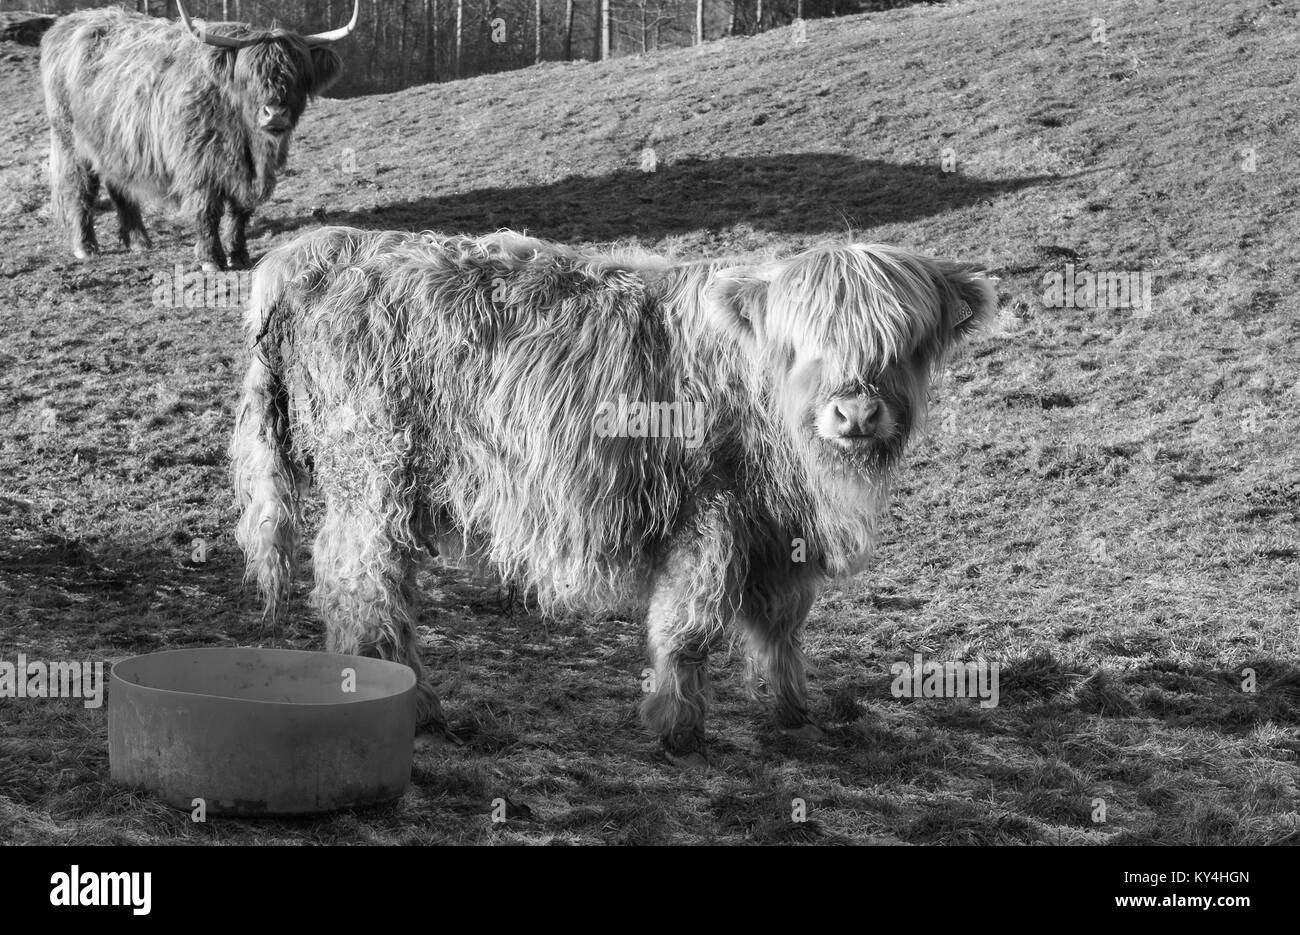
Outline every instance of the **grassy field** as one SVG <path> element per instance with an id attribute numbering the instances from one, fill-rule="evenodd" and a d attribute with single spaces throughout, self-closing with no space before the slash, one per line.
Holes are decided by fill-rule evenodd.
<path id="1" fill-rule="evenodd" d="M 929 433 L 913 447 L 873 570 L 826 593 L 810 617 L 814 715 L 829 729 L 823 744 L 785 741 L 740 693 L 738 660 L 718 658 L 708 774 L 675 771 L 636 723 L 643 636 L 627 619 L 539 618 L 494 584 L 433 570 L 424 576 L 426 653 L 461 746 L 419 751 L 408 795 L 392 807 L 293 821 L 190 820 L 145 796 L 108 784 L 105 714 L 71 701 L 0 701 L 0 842 L 1254 844 L 1298 842 L 1300 483 L 1300 168 L 1295 151 L 1297 10 L 1279 0 L 1103 2 L 1075 11 L 1029 0 L 968 0 L 808 25 L 804 43 L 790 30 L 598 65 L 558 65 L 314 107 L 299 128 L 289 175 L 254 224 L 254 255 L 320 223 L 483 232 L 503 225 L 570 242 L 630 241 L 681 255 L 784 252 L 842 232 L 985 263 L 1001 277 L 1003 316 L 945 375 Z M 287 632 L 261 633 L 256 603 L 242 590 L 224 452 L 243 365 L 237 308 L 156 308 L 152 280 L 190 259 L 190 231 L 157 211 L 146 217 L 159 250 L 75 263 L 48 224 L 44 170 L 46 134 L 34 48 L 0 43 L 0 594 L 0 658 L 112 658 L 164 648 L 215 645 L 320 646 L 318 625 L 300 608 Z M 889 665 L 920 653 L 937 660 L 985 658 L 1001 665 L 1001 705 L 891 697 Z M 1048 308 L 1044 283 L 1067 269 L 1150 274 L 1152 308 Z M 488 820 L 496 796 L 516 804 L 507 823 Z M 100 242 L 116 243 L 111 211 L 103 211 Z M 809 821 L 791 822 L 791 799 L 805 799 Z M 194 539 L 205 541 L 207 563 L 191 561 Z M 657 171 L 641 172 L 644 149 L 654 149 Z"/>

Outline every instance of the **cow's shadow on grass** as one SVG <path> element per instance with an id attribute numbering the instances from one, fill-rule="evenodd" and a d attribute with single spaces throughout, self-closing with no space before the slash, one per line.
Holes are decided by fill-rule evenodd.
<path id="1" fill-rule="evenodd" d="M 261 626 L 256 595 L 242 585 L 241 562 L 231 549 L 223 549 L 199 562 L 190 559 L 191 546 L 160 542 L 146 546 L 106 538 L 88 542 L 53 531 L 39 531 L 31 536 L 0 537 L 0 576 L 8 585 L 7 637 L 40 645 L 51 639 L 65 645 L 79 645 L 105 655 L 127 655 L 188 646 L 246 644 L 276 636 Z"/>
<path id="2" fill-rule="evenodd" d="M 547 184 L 483 188 L 395 203 L 319 211 L 309 216 L 266 219 L 264 223 L 276 233 L 321 222 L 366 228 L 483 232 L 506 227 L 525 230 L 540 237 L 565 241 L 608 241 L 630 238 L 651 240 L 703 230 L 715 231 L 741 225 L 785 235 L 811 235 L 911 221 L 984 203 L 1030 186 L 1054 180 L 1055 176 L 1025 176 L 1001 179 L 980 179 L 942 171 L 938 166 L 899 164 L 831 152 L 684 160 L 663 165 L 653 172 L 625 169 L 598 176 L 572 176 Z"/>

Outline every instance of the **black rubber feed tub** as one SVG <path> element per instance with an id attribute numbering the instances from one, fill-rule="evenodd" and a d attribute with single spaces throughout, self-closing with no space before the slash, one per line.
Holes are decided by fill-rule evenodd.
<path id="1" fill-rule="evenodd" d="M 111 776 L 115 781 L 152 790 L 171 805 L 191 811 L 200 798 L 207 814 L 262 815 L 309 813 L 384 802 L 400 797 L 409 783 L 415 728 L 415 675 L 408 666 L 366 657 L 277 649 L 213 648 L 169 651 L 129 658 L 113 665 L 108 701 Z"/>

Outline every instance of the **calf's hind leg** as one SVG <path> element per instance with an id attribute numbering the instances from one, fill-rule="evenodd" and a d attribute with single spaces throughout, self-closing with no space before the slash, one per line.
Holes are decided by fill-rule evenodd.
<path id="1" fill-rule="evenodd" d="M 71 139 L 71 134 L 56 127 L 51 130 L 50 166 L 52 211 L 70 235 L 70 246 L 75 257 L 84 260 L 100 251 L 94 227 L 95 203 L 99 192 L 100 180 L 88 161 L 78 157 Z"/>
<path id="2" fill-rule="evenodd" d="M 418 617 L 415 582 L 419 552 L 412 527 L 414 509 L 396 485 L 403 473 L 394 465 L 373 462 L 375 449 L 342 447 L 329 464 L 318 464 L 326 505 L 325 517 L 312 549 L 315 583 L 312 600 L 325 625 L 327 650 L 334 652 L 370 656 L 406 664 L 415 672 L 417 683 L 417 723 L 445 732 L 445 717 L 422 664 L 419 640 L 415 627 Z"/>

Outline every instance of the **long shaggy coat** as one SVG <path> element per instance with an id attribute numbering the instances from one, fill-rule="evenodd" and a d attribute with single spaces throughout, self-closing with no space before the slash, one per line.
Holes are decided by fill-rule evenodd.
<path id="1" fill-rule="evenodd" d="M 292 133 L 310 98 L 328 88 L 340 71 L 340 58 L 329 46 L 309 47 L 300 35 L 280 29 L 261 31 L 240 23 L 209 24 L 208 29 L 233 38 L 258 38 L 245 49 L 217 48 L 197 40 L 179 23 L 108 8 L 81 11 L 59 18 L 41 40 L 41 72 L 51 132 L 50 176 L 54 216 L 70 233 L 73 252 L 82 259 L 98 251 L 92 211 L 102 180 L 118 213 L 122 245 L 135 250 L 150 246 L 140 214 L 140 202 L 166 202 L 197 219 L 196 256 L 210 269 L 224 268 L 228 260 L 217 231 L 224 211 L 231 215 L 233 228 L 229 260 L 236 268 L 248 264 L 244 229 L 253 210 L 270 197 L 287 158 Z M 259 115 L 266 104 L 284 108 L 289 129 L 271 134 L 259 126 Z"/>
<path id="2" fill-rule="evenodd" d="M 311 233 L 271 252 L 257 268 L 246 324 L 252 354 L 231 451 L 241 514 L 237 535 L 271 615 L 283 612 L 295 569 L 299 506 L 313 480 L 327 506 L 313 549 L 315 601 L 333 651 L 370 653 L 410 663 L 421 676 L 426 719 L 442 716 L 423 676 L 415 628 L 415 566 L 422 552 L 487 566 L 531 588 L 545 607 L 645 607 L 655 679 L 642 713 L 673 757 L 695 762 L 702 756 L 707 653 L 730 624 L 738 625 L 756 681 L 770 695 L 781 727 L 809 729 L 799 631 L 819 590 L 830 579 L 861 570 L 870 555 L 889 477 L 924 410 L 930 378 L 952 346 L 993 312 L 997 297 L 977 268 L 872 245 L 832 244 L 759 266 L 588 254 L 507 232 L 479 239 L 332 228 Z M 595 430 L 611 401 L 619 399 L 692 405 L 704 418 L 698 445 L 677 437 Z M 860 411 L 868 399 L 869 427 L 833 428 L 834 416 Z"/>

